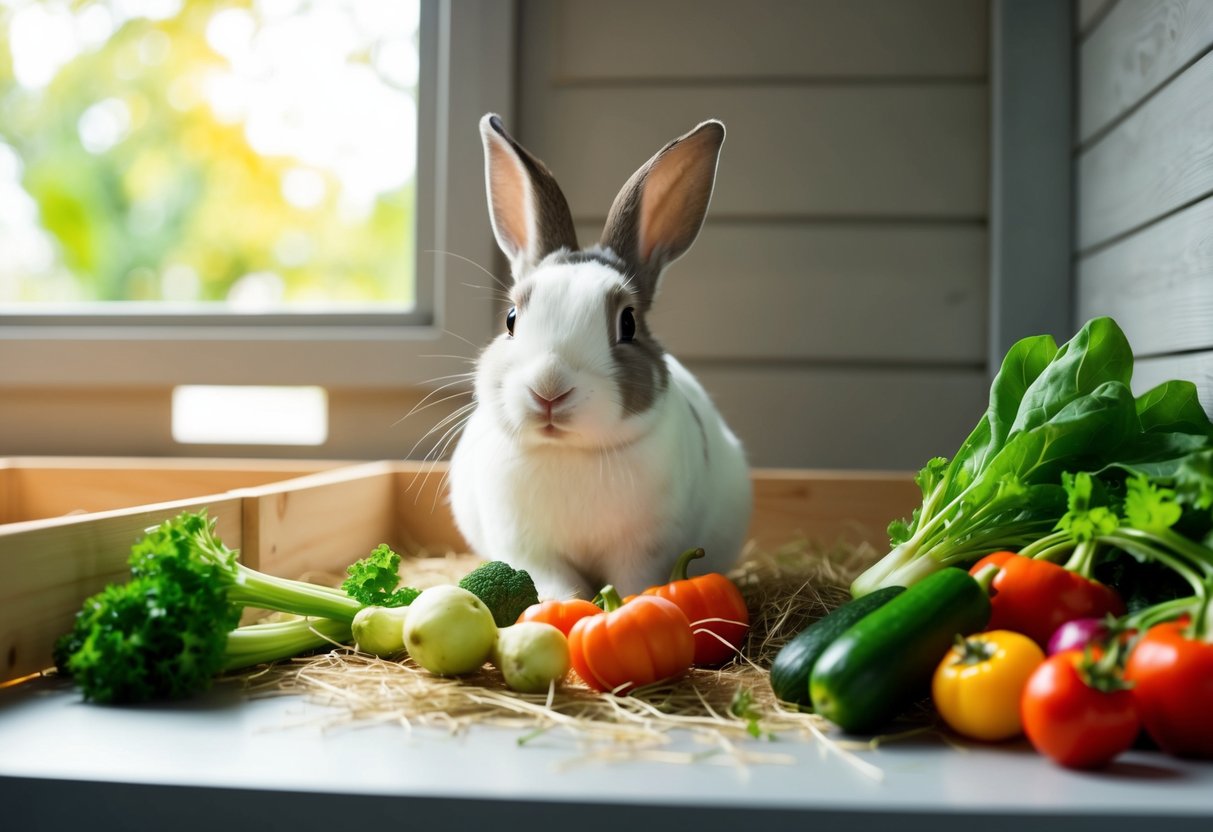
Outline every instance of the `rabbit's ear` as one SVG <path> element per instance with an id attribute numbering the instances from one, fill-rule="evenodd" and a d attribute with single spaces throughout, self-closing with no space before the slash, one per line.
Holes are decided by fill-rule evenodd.
<path id="1" fill-rule="evenodd" d="M 617 196 L 611 208 L 603 234 L 602 245 L 609 247 L 632 267 L 637 275 L 651 284 L 647 288 L 651 299 L 661 270 L 684 253 L 695 240 L 704 221 L 713 190 L 720 149 L 725 137 L 724 125 L 718 120 L 709 120 L 664 147 L 631 177 Z"/>
<path id="2" fill-rule="evenodd" d="M 514 276 L 518 277 L 548 254 L 560 248 L 576 250 L 578 246 L 572 218 L 565 197 L 548 169 L 513 139 L 505 130 L 500 118 L 491 112 L 481 119 L 480 128 L 485 154 L 486 183 L 492 227 L 499 246 L 509 259 Z"/>

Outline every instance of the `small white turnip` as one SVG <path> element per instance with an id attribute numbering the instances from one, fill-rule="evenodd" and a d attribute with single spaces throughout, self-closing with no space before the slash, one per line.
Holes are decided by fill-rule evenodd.
<path id="1" fill-rule="evenodd" d="M 424 590 L 411 605 L 403 626 L 404 643 L 409 655 L 418 665 L 434 674 L 450 676 L 467 674 L 476 671 L 488 660 L 496 645 L 497 629 L 491 612 L 483 602 L 470 592 L 455 586 L 443 585 Z"/>
<path id="2" fill-rule="evenodd" d="M 402 653 L 405 649 L 403 630 L 404 622 L 410 607 L 380 607 L 372 606 L 363 608 L 355 616 L 351 625 L 352 632 L 359 650 L 381 657 L 389 657 Z"/>
<path id="3" fill-rule="evenodd" d="M 527 693 L 540 693 L 548 690 L 551 682 L 562 680 L 570 668 L 570 654 L 567 639 L 557 628 L 549 624 L 537 622 L 523 622 L 499 630 L 494 660 L 509 687 L 515 691 Z"/>

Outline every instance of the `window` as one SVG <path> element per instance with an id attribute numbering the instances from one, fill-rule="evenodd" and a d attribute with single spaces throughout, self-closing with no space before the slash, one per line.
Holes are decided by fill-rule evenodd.
<path id="1" fill-rule="evenodd" d="M 10 253 L 0 265 L 0 305 L 79 308 L 81 302 L 128 302 L 130 310 L 156 311 L 155 300 L 182 307 L 247 312 L 413 306 L 419 0 L 324 0 L 254 0 L 240 4 L 207 0 L 87 0 L 81 3 L 0 0 L 0 42 L 10 58 L 0 68 L 0 249 Z"/>
<path id="2" fill-rule="evenodd" d="M 488 110 L 510 116 L 513 92 L 514 4 L 505 0 L 420 0 L 417 22 L 415 209 L 411 222 L 396 214 L 391 223 L 415 228 L 411 256 L 397 260 L 379 297 L 341 295 L 321 302 L 288 288 L 288 277 L 246 282 L 248 305 L 231 304 L 231 293 L 245 276 L 268 270 L 260 266 L 228 270 L 228 292 L 198 293 L 210 306 L 171 305 L 150 311 L 128 302 L 71 307 L 60 303 L 0 303 L 0 453 L 185 453 L 169 437 L 171 389 L 179 385 L 316 385 L 328 389 L 329 441 L 314 455 L 403 455 L 424 428 L 389 431 L 420 394 L 414 387 L 468 369 L 465 362 L 492 333 L 497 313 L 491 279 L 481 269 L 496 271 L 497 255 L 486 213 L 478 120 Z M 200 36 L 219 69 L 235 66 L 218 47 L 231 50 L 264 25 L 259 10 L 356 9 L 355 0 L 204 2 L 184 0 L 63 0 L 73 16 L 90 7 L 143 10 L 144 36 L 195 6 L 207 14 Z M 87 156 L 79 118 L 99 104 L 83 128 L 96 149 L 114 141 L 139 115 L 132 104 L 114 105 L 107 94 L 89 102 L 68 125 Z M 340 221 L 335 174 L 302 166 L 303 174 L 275 182 L 278 210 L 295 210 L 290 201 L 334 200 Z M 213 278 L 205 267 L 169 272 L 171 261 L 141 285 L 153 288 L 143 296 L 182 299 Z M 27 162 L 20 152 L 0 150 L 0 179 L 9 190 Z M 97 446 L 76 435 L 60 442 L 52 424 L 80 424 L 75 414 L 87 415 Z M 303 247 L 289 237 L 275 238 L 266 257 L 300 258 Z M 409 73 L 398 56 L 381 68 L 399 85 L 408 85 Z M 22 244 L 44 248 L 31 264 L 53 269 L 42 242 L 26 233 Z M 143 50 L 151 60 L 160 60 L 164 42 L 155 35 Z M 368 241 L 355 247 L 366 264 L 382 254 Z M 29 265 L 4 279 L 29 284 Z M 399 290 L 401 270 L 414 275 L 411 291 Z M 22 0 L 0 0 L 9 21 Z M 0 38 L 0 78 L 11 61 Z M 384 179 L 407 191 L 400 171 Z M 23 217 L 28 231 L 29 202 L 17 197 Z M 380 114 L 379 124 L 388 132 L 397 121 Z M 67 66 L 73 58 L 65 49 L 54 59 Z M 96 31 L 116 33 L 115 17 Z M 313 271 L 319 281 L 328 270 L 322 262 Z M 110 412 L 122 414 L 113 423 L 99 422 Z M 398 4 L 368 0 L 376 8 Z M 409 138 L 398 136 L 402 152 Z M 146 419 L 133 411 L 147 407 Z"/>

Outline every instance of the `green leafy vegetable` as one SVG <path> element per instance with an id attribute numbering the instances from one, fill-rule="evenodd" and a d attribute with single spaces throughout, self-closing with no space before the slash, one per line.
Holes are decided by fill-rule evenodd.
<path id="1" fill-rule="evenodd" d="M 1091 505 L 1093 490 L 1095 481 L 1088 473 L 1071 474 L 1065 471 L 1062 475 L 1063 487 L 1067 494 L 1067 511 L 1058 522 L 1058 528 L 1066 531 L 1075 542 L 1085 542 L 1093 540 L 1096 536 L 1109 534 L 1119 526 L 1119 520 L 1115 511 L 1105 505 Z"/>
<path id="2" fill-rule="evenodd" d="M 1169 613 L 1178 614 L 1186 602 L 1202 598 L 1213 572 L 1213 549 L 1198 540 L 1213 527 L 1213 514 L 1201 507 L 1199 491 L 1172 488 L 1174 482 L 1168 478 L 1151 478 L 1138 473 L 1122 481 L 1104 482 L 1087 472 L 1062 476 L 1069 499 L 1069 511 L 1059 520 L 1058 530 L 1019 550 L 1023 557 L 1053 560 L 1069 557 L 1065 568 L 1088 574 L 1095 570 L 1124 597 L 1134 629 L 1140 616 L 1156 615 L 1160 606 Z M 1188 533 L 1179 533 L 1181 525 Z"/>
<path id="3" fill-rule="evenodd" d="M 127 584 L 111 585 L 85 602 L 73 630 L 56 645 L 56 662 L 61 670 L 71 674 L 89 699 L 101 702 L 134 702 L 157 698 L 182 698 L 207 687 L 224 665 L 227 633 L 239 623 L 240 609 L 228 603 L 223 585 L 204 569 L 185 569 L 168 580 L 153 576 L 136 577 Z"/>
<path id="4" fill-rule="evenodd" d="M 208 687 L 214 675 L 221 670 L 294 655 L 306 649 L 322 646 L 328 639 L 349 640 L 349 625 L 360 605 L 340 591 L 266 575 L 244 566 L 214 534 L 214 522 L 203 513 L 182 514 L 153 529 L 133 546 L 129 560 L 132 578 L 127 584 L 111 586 L 85 601 L 72 629 L 55 646 L 55 662 L 61 671 L 73 676 L 87 699 L 103 702 L 134 702 L 157 698 L 181 698 Z M 244 605 L 330 620 L 322 622 L 297 621 L 235 629 Z"/>
<path id="5" fill-rule="evenodd" d="M 408 606 L 421 592 L 409 586 L 397 589 L 400 579 L 398 570 L 401 557 L 385 544 L 381 544 L 366 557 L 347 567 L 348 578 L 342 583 L 342 589 L 350 596 L 365 606 L 392 607 Z"/>
<path id="6" fill-rule="evenodd" d="M 853 582 L 852 593 L 858 597 L 885 586 L 909 585 L 946 566 L 968 563 L 999 549 L 1020 549 L 1052 533 L 1063 516 L 1071 512 L 1065 535 L 1098 535 L 1107 531 L 1109 512 L 1071 511 L 1087 498 L 1075 494 L 1071 482 L 1069 501 L 1061 478 L 1064 472 L 1099 472 L 1115 482 L 1128 476 L 1175 477 L 1182 468 L 1190 478 L 1181 487 L 1203 494 L 1197 454 L 1213 446 L 1213 429 L 1188 382 L 1167 382 L 1135 399 L 1130 390 L 1133 354 L 1120 328 L 1108 317 L 1090 320 L 1070 341 L 1058 349 L 1049 335 L 1022 339 L 1009 350 L 991 387 L 988 410 L 951 460 L 931 459 L 916 478 L 924 499 L 908 521 L 894 521 L 889 528 L 892 551 Z M 1213 486 L 1206 492 L 1213 502 Z"/>
<path id="7" fill-rule="evenodd" d="M 460 580 L 459 586 L 477 596 L 489 608 L 498 627 L 506 627 L 515 623 L 526 608 L 538 602 L 537 590 L 529 573 L 524 570 L 517 570 L 500 561 L 490 561 L 480 565 Z"/>

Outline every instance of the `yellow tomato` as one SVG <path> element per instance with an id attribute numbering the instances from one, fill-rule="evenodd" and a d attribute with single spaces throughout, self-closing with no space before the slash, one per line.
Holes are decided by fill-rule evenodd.
<path id="1" fill-rule="evenodd" d="M 1028 678 L 1045 657 L 1040 647 L 1031 639 L 1019 633 L 1003 630 L 996 630 L 971 636 L 958 642 L 938 666 L 932 681 L 932 695 L 937 710 L 948 726 L 958 733 L 977 740 L 996 741 L 1009 739 L 1021 734 L 1020 701 Z"/>

